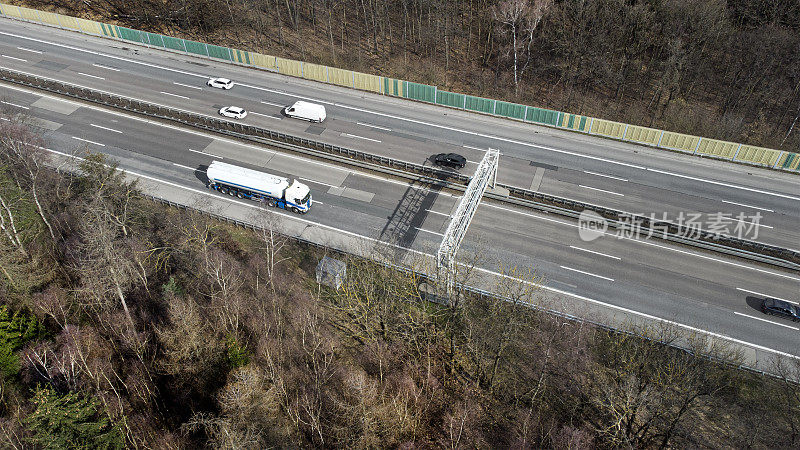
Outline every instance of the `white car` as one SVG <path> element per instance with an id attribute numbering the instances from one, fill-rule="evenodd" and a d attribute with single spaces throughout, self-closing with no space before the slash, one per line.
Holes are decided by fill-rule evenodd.
<path id="1" fill-rule="evenodd" d="M 219 114 L 226 117 L 237 119 L 243 119 L 247 116 L 247 112 L 242 108 L 234 106 L 228 106 L 220 109 Z"/>
<path id="2" fill-rule="evenodd" d="M 218 77 L 220 78 L 213 78 L 208 81 L 207 85 L 211 87 L 224 89 L 227 90 L 231 89 L 234 85 L 233 81 L 229 79 Z"/>

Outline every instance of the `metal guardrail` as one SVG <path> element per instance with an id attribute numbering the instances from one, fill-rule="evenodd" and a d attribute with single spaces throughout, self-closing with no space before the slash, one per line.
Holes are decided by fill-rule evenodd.
<path id="1" fill-rule="evenodd" d="M 165 120 L 174 121 L 211 132 L 220 133 L 279 147 L 289 150 L 400 177 L 418 179 L 420 175 L 428 182 L 457 190 L 463 191 L 470 178 L 461 174 L 415 163 L 411 163 L 253 126 L 163 106 L 17 71 L 0 68 L 0 80 L 6 81 Z M 639 233 L 686 245 L 701 248 L 793 270 L 800 270 L 800 252 L 744 239 L 722 235 L 697 228 L 672 223 L 605 207 L 498 183 L 500 187 L 509 190 L 509 196 L 487 192 L 485 196 L 494 200 L 575 218 L 583 211 L 592 211 L 605 218 L 611 228 L 624 229 L 635 223 Z"/>

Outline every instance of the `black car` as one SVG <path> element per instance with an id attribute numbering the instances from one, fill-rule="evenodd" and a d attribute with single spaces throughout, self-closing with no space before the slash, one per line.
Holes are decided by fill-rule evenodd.
<path id="1" fill-rule="evenodd" d="M 433 161 L 436 165 L 445 166 L 456 168 L 464 168 L 466 164 L 466 159 L 462 156 L 458 154 L 454 153 L 441 153 L 433 156 Z"/>
<path id="2" fill-rule="evenodd" d="M 781 316 L 796 321 L 800 321 L 800 309 L 795 305 L 785 301 L 771 298 L 766 298 L 762 304 L 762 311 L 766 314 Z"/>

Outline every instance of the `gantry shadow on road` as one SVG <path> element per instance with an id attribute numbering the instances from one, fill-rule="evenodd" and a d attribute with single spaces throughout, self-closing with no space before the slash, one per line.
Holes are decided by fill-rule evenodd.
<path id="1" fill-rule="evenodd" d="M 419 230 L 428 215 L 428 211 L 434 204 L 442 188 L 441 184 L 431 184 L 429 180 L 418 178 L 411 182 L 384 226 L 379 237 L 379 241 L 384 244 L 394 244 L 392 245 L 376 245 L 376 250 L 384 253 L 384 257 L 396 262 L 401 261 L 415 240 Z"/>

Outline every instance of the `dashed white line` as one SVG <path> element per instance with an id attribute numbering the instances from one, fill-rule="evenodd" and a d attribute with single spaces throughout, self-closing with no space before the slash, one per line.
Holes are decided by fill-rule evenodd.
<path id="1" fill-rule="evenodd" d="M 175 166 L 183 168 L 194 171 L 197 169 L 192 167 L 191 167 L 175 163 L 171 163 Z"/>
<path id="2" fill-rule="evenodd" d="M 438 212 L 438 211 L 431 210 L 429 209 L 425 209 L 426 212 L 429 212 L 435 214 L 441 215 L 446 217 L 450 217 L 450 214 Z"/>
<path id="3" fill-rule="evenodd" d="M 357 121 L 357 125 L 360 125 L 385 131 L 390 132 L 393 130 L 391 129 L 379 126 L 366 123 L 358 122 Z"/>
<path id="4" fill-rule="evenodd" d="M 4 101 L 0 101 L 0 103 L 16 107 L 28 110 L 30 108 L 25 106 L 9 102 Z"/>
<path id="5" fill-rule="evenodd" d="M 92 66 L 108 70 L 119 72 L 120 70 L 120 69 L 107 66 L 99 64 L 94 64 L 93 62 Z"/>
<path id="6" fill-rule="evenodd" d="M 1 56 L 6 58 L 23 62 L 29 62 L 25 59 L 19 58 L 7 55 L 2 54 Z"/>
<path id="7" fill-rule="evenodd" d="M 602 256 L 610 258 L 617 260 L 621 260 L 621 258 L 616 256 L 606 254 L 599 252 L 570 245 L 570 248 Z"/>
<path id="8" fill-rule="evenodd" d="M 94 124 L 90 124 L 90 126 L 101 129 L 117 133 L 122 134 L 124 133 L 121 131 L 106 127 Z"/>
<path id="9" fill-rule="evenodd" d="M 77 74 L 92 78 L 101 80 L 105 80 L 105 78 L 103 77 L 93 75 L 81 72 L 76 72 Z"/>
<path id="10" fill-rule="evenodd" d="M 77 140 L 91 144 L 103 147 L 105 147 L 105 144 L 100 143 L 92 141 L 77 137 L 73 136 L 71 137 L 76 140 Z"/>
<path id="11" fill-rule="evenodd" d="M 798 302 L 793 301 L 772 295 L 770 295 L 758 292 L 745 289 L 741 288 L 735 288 L 739 291 L 757 295 L 763 297 L 768 298 L 772 298 L 784 301 L 795 304 L 798 304 Z"/>
<path id="12" fill-rule="evenodd" d="M 382 143 L 380 142 L 382 141 L 374 139 L 360 136 L 347 133 L 341 133 L 342 136 L 370 141 L 378 143 Z"/>
<path id="13" fill-rule="evenodd" d="M 281 108 L 285 106 L 286 105 L 278 104 L 274 103 L 265 101 L 260 101 L 260 103 L 266 104 L 272 106 L 281 107 Z"/>
<path id="14" fill-rule="evenodd" d="M 180 86 L 198 90 L 202 90 L 202 88 L 201 87 L 184 84 L 176 82 L 173 82 L 173 84 Z"/>
<path id="15" fill-rule="evenodd" d="M 618 193 L 611 191 L 606 190 L 592 187 L 583 185 L 579 185 L 579 187 L 580 187 L 601 192 L 619 196 L 624 196 L 624 194 Z"/>
<path id="16" fill-rule="evenodd" d="M 16 47 L 20 50 L 26 51 L 38 54 L 42 54 L 44 52 L 36 50 L 27 48 L 25 47 Z"/>
<path id="17" fill-rule="evenodd" d="M 325 186 L 337 188 L 341 187 L 342 186 L 337 186 L 330 184 L 311 179 L 299 177 L 297 178 L 304 181 L 315 183 L 318 184 Z"/>
<path id="18" fill-rule="evenodd" d="M 623 178 L 609 175 L 588 171 L 584 170 L 583 172 L 587 174 L 603 177 L 609 178 L 621 181 L 627 182 L 630 180 Z"/>
<path id="19" fill-rule="evenodd" d="M 765 322 L 775 325 L 781 326 L 792 329 L 796 330 L 800 330 L 800 328 L 788 325 L 775 322 L 766 319 L 753 316 L 734 311 L 734 314 Z"/>
<path id="20" fill-rule="evenodd" d="M 436 232 L 432 231 L 417 227 L 413 227 L 416 229 L 420 231 L 422 231 L 440 236 L 444 236 L 442 235 L 444 234 Z"/>
<path id="21" fill-rule="evenodd" d="M 614 281 L 616 281 L 612 278 L 607 277 L 580 270 L 561 265 L 560 267 L 563 269 L 568 270 L 587 275 L 613 282 Z"/>
<path id="22" fill-rule="evenodd" d="M 166 95 L 182 98 L 188 100 L 190 100 L 190 98 L 185 96 L 180 95 L 162 91 L 159 93 Z"/>
<path id="23" fill-rule="evenodd" d="M 765 208 L 739 203 L 725 200 L 720 200 L 724 203 L 731 204 L 748 208 L 770 212 L 774 212 L 773 210 Z"/>
<path id="24" fill-rule="evenodd" d="M 474 150 L 481 151 L 485 152 L 487 150 L 485 149 L 484 149 L 472 146 L 466 145 L 462 145 L 463 148 L 473 149 Z"/>
<path id="25" fill-rule="evenodd" d="M 249 113 L 255 115 L 278 120 L 282 120 L 282 118 L 260 113 L 250 111 L 252 112 Z"/>
<path id="26" fill-rule="evenodd" d="M 747 221 L 740 219 L 736 218 L 732 218 L 732 220 L 738 221 L 740 222 L 749 224 L 755 226 L 771 229 L 775 228 L 774 227 L 755 222 Z"/>
<path id="27" fill-rule="evenodd" d="M 196 150 L 189 148 L 188 150 L 191 152 L 202 154 L 208 156 L 209 156 L 220 159 L 220 160 L 225 159 L 221 156 L 204 152 Z"/>

